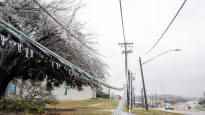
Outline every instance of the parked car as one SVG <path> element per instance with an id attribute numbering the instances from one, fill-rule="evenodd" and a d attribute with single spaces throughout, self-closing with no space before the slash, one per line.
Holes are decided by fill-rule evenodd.
<path id="1" fill-rule="evenodd" d="M 170 105 L 172 104 L 166 103 L 165 106 L 165 110 L 174 110 L 174 106 Z"/>

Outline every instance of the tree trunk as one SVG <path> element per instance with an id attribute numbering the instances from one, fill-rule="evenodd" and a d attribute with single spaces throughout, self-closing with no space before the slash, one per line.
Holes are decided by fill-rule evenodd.
<path id="1" fill-rule="evenodd" d="M 5 97 L 6 90 L 8 85 L 11 80 L 11 77 L 8 75 L 9 74 L 1 69 L 0 70 L 0 76 L 1 74 L 0 79 L 0 97 L 1 99 L 4 95 Z"/>

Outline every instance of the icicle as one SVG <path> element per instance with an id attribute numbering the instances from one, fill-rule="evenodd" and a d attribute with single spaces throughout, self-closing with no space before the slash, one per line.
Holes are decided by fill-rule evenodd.
<path id="1" fill-rule="evenodd" d="M 56 63 L 57 69 L 60 69 L 60 64 L 58 63 Z"/>
<path id="2" fill-rule="evenodd" d="M 61 66 L 58 62 L 58 68 L 59 70 Z"/>
<path id="3" fill-rule="evenodd" d="M 68 72 L 69 76 L 72 76 L 72 69 L 68 69 Z"/>
<path id="4" fill-rule="evenodd" d="M 76 78 L 77 77 L 76 72 L 77 71 L 73 70 L 73 74 Z"/>
<path id="5" fill-rule="evenodd" d="M 53 61 L 51 63 L 52 65 L 53 70 L 55 66 Z"/>
<path id="6" fill-rule="evenodd" d="M 57 69 L 59 69 L 59 66 L 57 62 L 56 65 Z"/>
<path id="7" fill-rule="evenodd" d="M 67 67 L 65 66 L 64 65 L 64 70 L 67 71 Z"/>
<path id="8" fill-rule="evenodd" d="M 58 69 L 62 68 L 61 67 L 61 64 L 59 62 L 58 64 Z"/>
<path id="9" fill-rule="evenodd" d="M 31 48 L 30 50 L 30 58 L 33 58 L 34 56 L 34 52 Z"/>
<path id="10" fill-rule="evenodd" d="M 12 40 L 12 45 L 15 46 L 17 45 L 17 43 L 13 41 Z"/>
<path id="11" fill-rule="evenodd" d="M 26 52 L 25 57 L 28 58 L 29 58 L 29 48 L 25 48 L 25 54 Z"/>
<path id="12" fill-rule="evenodd" d="M 21 53 L 22 53 L 22 44 L 20 43 L 17 44 L 18 48 L 18 52 Z"/>
<path id="13" fill-rule="evenodd" d="M 13 46 L 13 41 L 9 40 L 9 45 L 12 46 Z"/>
<path id="14" fill-rule="evenodd" d="M 66 71 L 66 75 L 70 76 L 69 75 L 69 69 L 67 67 Z"/>
<path id="15" fill-rule="evenodd" d="M 5 44 L 5 38 L 2 34 L 1 36 L 1 46 L 4 46 Z"/>

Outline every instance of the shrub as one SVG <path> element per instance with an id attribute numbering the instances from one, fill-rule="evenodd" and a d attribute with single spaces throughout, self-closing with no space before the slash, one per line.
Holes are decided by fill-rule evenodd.
<path id="1" fill-rule="evenodd" d="M 96 95 L 97 98 L 101 98 L 108 99 L 110 97 L 109 94 L 104 93 L 103 91 L 97 90 Z"/>
<path id="2" fill-rule="evenodd" d="M 0 100 L 0 111 L 5 112 L 21 112 L 36 113 L 44 113 L 46 109 L 46 105 L 47 101 L 34 99 L 22 99 L 18 98 L 14 99 L 8 98 L 4 98 Z"/>

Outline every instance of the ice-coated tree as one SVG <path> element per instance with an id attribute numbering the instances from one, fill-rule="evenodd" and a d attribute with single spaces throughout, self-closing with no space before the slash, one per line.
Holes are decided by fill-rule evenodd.
<path id="1" fill-rule="evenodd" d="M 77 12 L 82 4 L 72 0 L 56 0 L 51 3 L 46 3 L 42 0 L 38 0 L 43 6 L 47 10 L 55 17 L 66 27 L 68 31 L 67 31 L 50 18 L 33 0 L 5 0 L 0 2 L 0 18 L 12 25 L 16 28 L 51 50 L 63 57 L 75 65 L 76 65 L 90 74 L 100 79 L 105 79 L 105 76 L 109 74 L 106 69 L 106 64 L 102 62 L 99 55 L 95 49 L 93 45 L 92 36 L 84 31 L 83 25 L 75 18 Z M 16 47 L 2 48 L 0 46 L 0 97 L 4 96 L 6 88 L 8 84 L 11 80 L 16 79 L 39 81 L 47 80 L 47 84 L 48 90 L 51 90 L 53 87 L 58 86 L 65 82 L 65 77 L 69 78 L 66 80 L 67 84 L 73 87 L 78 87 L 79 89 L 84 85 L 89 85 L 89 83 L 84 81 L 80 79 L 72 78 L 74 77 L 65 75 L 64 71 L 57 70 L 52 68 L 48 63 L 49 63 L 47 59 L 43 59 L 39 56 L 35 56 L 33 59 L 28 59 L 18 53 Z M 0 33 L 6 35 L 6 33 L 0 29 Z"/>

